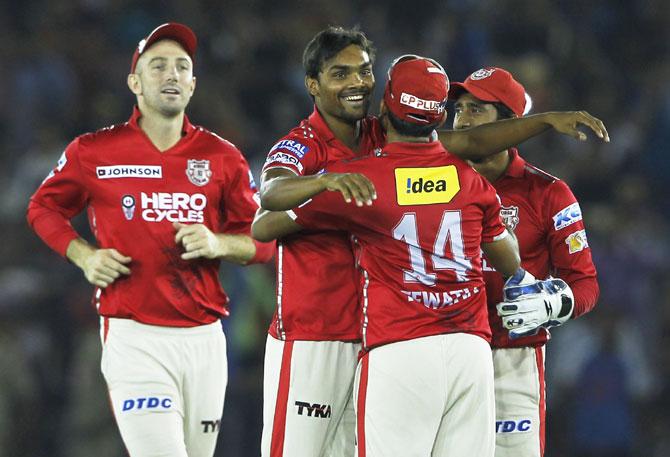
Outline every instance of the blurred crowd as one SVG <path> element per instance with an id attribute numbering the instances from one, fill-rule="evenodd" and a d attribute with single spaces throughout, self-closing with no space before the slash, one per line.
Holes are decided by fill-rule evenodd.
<path id="1" fill-rule="evenodd" d="M 99 369 L 100 347 L 97 318 L 90 299 L 92 289 L 77 269 L 47 249 L 25 224 L 25 210 L 29 197 L 56 162 L 66 144 L 78 134 L 128 120 L 134 101 L 125 83 L 133 50 L 139 40 L 159 24 L 173 19 L 193 27 L 200 40 L 195 66 L 198 86 L 187 112 L 191 120 L 234 142 L 245 154 L 257 176 L 269 146 L 311 112 L 311 102 L 303 86 L 302 50 L 312 36 L 327 25 L 360 26 L 377 45 L 377 92 L 381 92 L 389 62 L 400 53 L 417 53 L 440 60 L 452 79 L 461 81 L 479 67 L 496 65 L 509 69 L 526 88 L 534 103 L 533 111 L 584 109 L 605 121 L 613 141 L 606 145 L 592 136 L 585 144 L 550 132 L 521 146 L 521 153 L 533 163 L 565 180 L 580 200 L 601 286 L 601 298 L 594 312 L 555 330 L 548 346 L 548 457 L 667 457 L 670 453 L 670 271 L 663 262 L 670 254 L 670 200 L 665 186 L 670 172 L 670 3 L 664 0 L 462 0 L 385 1 L 323 0 L 136 1 L 126 0 L 0 2 L 2 72 L 0 80 L 0 228 L 5 235 L 0 243 L 0 455 L 11 457 L 120 457 L 125 455 L 108 404 L 106 390 Z M 224 267 L 221 279 L 232 300 L 232 317 L 224 323 L 229 343 L 230 378 L 217 455 L 232 457 L 258 456 L 261 426 L 263 346 L 274 303 L 273 264 L 243 268 Z M 87 235 L 86 222 L 78 218 L 74 224 Z"/>

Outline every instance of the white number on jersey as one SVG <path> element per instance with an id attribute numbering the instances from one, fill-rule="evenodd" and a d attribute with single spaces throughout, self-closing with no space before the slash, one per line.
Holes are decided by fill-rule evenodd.
<path id="1" fill-rule="evenodd" d="M 464 246 L 461 224 L 461 211 L 444 211 L 435 241 L 431 258 L 434 270 L 451 270 L 455 272 L 458 282 L 467 281 L 467 272 L 472 269 L 471 261 L 465 257 Z M 393 231 L 393 237 L 398 240 L 403 241 L 408 245 L 410 260 L 411 270 L 403 270 L 404 281 L 412 283 L 419 282 L 428 286 L 435 286 L 437 273 L 427 273 L 426 268 L 426 263 L 419 243 L 417 222 L 415 213 L 405 213 Z M 451 253 L 450 257 L 446 257 L 446 248 L 448 242 Z"/>

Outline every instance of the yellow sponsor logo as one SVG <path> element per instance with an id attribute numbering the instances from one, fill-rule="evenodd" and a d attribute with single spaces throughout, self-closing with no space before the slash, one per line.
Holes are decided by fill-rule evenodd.
<path id="1" fill-rule="evenodd" d="M 433 204 L 442 203 L 449 203 L 456 195 L 460 190 L 460 185 L 459 178 L 456 167 L 453 164 L 448 166 L 421 168 L 399 168 L 395 169 L 397 201 L 400 206 Z"/>

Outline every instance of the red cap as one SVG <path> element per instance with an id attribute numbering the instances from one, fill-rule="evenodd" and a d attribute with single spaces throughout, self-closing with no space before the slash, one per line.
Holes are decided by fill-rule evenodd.
<path id="1" fill-rule="evenodd" d="M 455 100 L 464 92 L 468 92 L 478 99 L 488 102 L 501 102 L 515 113 L 519 118 L 529 111 L 532 104 L 523 86 L 513 78 L 512 74 L 501 68 L 493 67 L 489 67 L 478 70 L 473 73 L 462 83 L 453 83 L 449 93 L 449 99 Z"/>
<path id="2" fill-rule="evenodd" d="M 197 38 L 193 31 L 187 26 L 179 23 L 171 22 L 160 25 L 155 29 L 145 38 L 140 41 L 133 55 L 131 63 L 131 73 L 134 73 L 137 62 L 140 56 L 150 47 L 157 42 L 164 39 L 170 39 L 179 43 L 193 60 L 196 50 L 197 42 Z"/>
<path id="3" fill-rule="evenodd" d="M 391 113 L 399 119 L 416 124 L 430 124 L 438 122 L 442 119 L 445 109 L 449 88 L 449 79 L 441 65 L 434 60 L 414 55 L 406 55 L 395 59 L 388 71 L 388 78 L 384 94 L 384 102 Z"/>

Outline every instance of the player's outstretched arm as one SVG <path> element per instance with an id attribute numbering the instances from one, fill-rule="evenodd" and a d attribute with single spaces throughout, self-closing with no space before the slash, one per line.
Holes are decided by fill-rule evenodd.
<path id="1" fill-rule="evenodd" d="M 518 243 L 516 238 L 512 231 L 508 230 L 508 235 L 502 239 L 488 243 L 482 243 L 481 247 L 488 260 L 496 270 L 506 277 L 513 276 L 520 267 L 520 257 Z"/>
<path id="2" fill-rule="evenodd" d="M 339 191 L 347 203 L 355 200 L 356 206 L 371 205 L 376 196 L 374 185 L 363 175 L 356 173 L 326 173 L 310 176 L 298 176 L 286 169 L 276 168 L 264 171 L 261 180 L 260 195 L 262 208 L 272 211 L 285 211 L 297 207 L 313 197 L 324 191 Z"/>
<path id="3" fill-rule="evenodd" d="M 268 242 L 302 230 L 302 226 L 298 224 L 284 211 L 276 212 L 259 209 L 252 225 L 252 235 L 255 240 L 263 242 Z"/>
<path id="4" fill-rule="evenodd" d="M 129 275 L 131 272 L 127 265 L 133 260 L 131 258 L 123 255 L 115 249 L 99 249 L 92 246 L 82 238 L 78 238 L 71 241 L 67 248 L 66 255 L 68 259 L 82 270 L 87 280 L 92 284 L 102 288 L 106 288 L 122 275 Z"/>
<path id="5" fill-rule="evenodd" d="M 586 141 L 587 135 L 580 129 L 589 129 L 605 142 L 609 142 L 608 133 L 602 121 L 596 118 L 585 111 L 572 111 L 568 112 L 550 112 L 527 116 L 521 118 L 507 119 L 467 129 L 450 131 L 439 131 L 439 139 L 448 151 L 464 159 L 476 160 L 515 146 L 549 129 L 571 136 L 581 141 Z"/>

